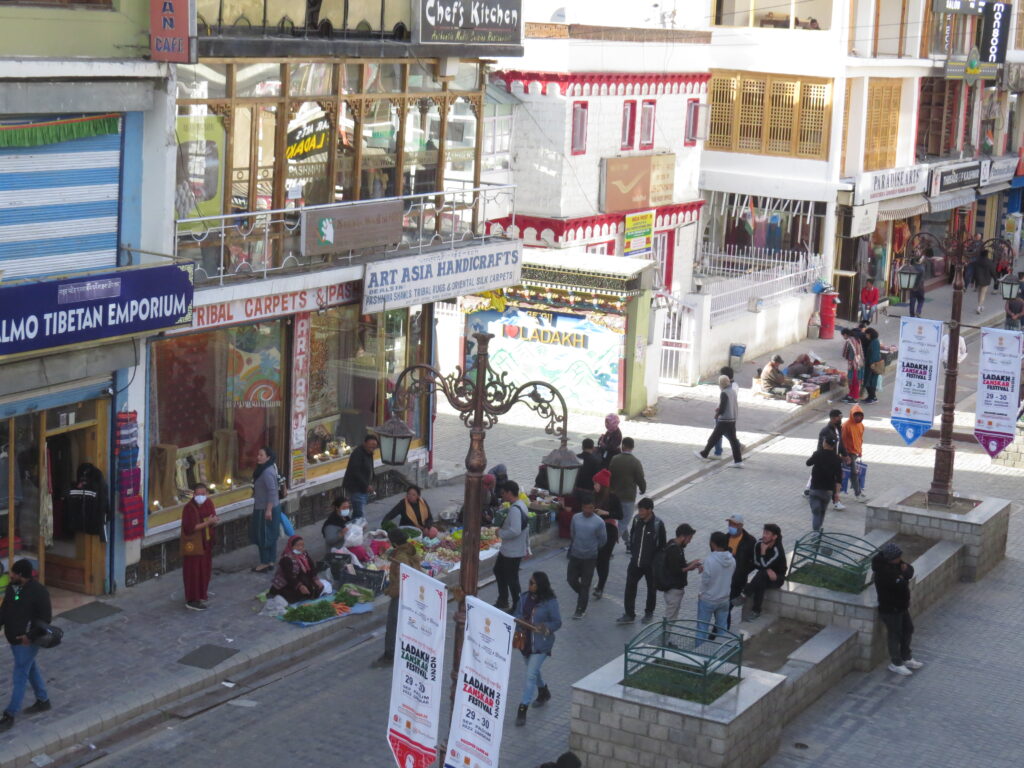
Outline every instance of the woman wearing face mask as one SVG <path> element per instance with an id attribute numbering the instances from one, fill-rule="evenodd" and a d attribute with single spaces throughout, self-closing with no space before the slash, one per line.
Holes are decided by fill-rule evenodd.
<path id="1" fill-rule="evenodd" d="M 280 594 L 290 604 L 319 597 L 323 591 L 323 585 L 315 574 L 312 561 L 306 552 L 303 538 L 297 534 L 288 539 L 285 551 L 279 561 L 267 595 L 272 597 Z"/>
<path id="2" fill-rule="evenodd" d="M 181 528 L 184 590 L 187 608 L 199 611 L 206 610 L 207 606 L 205 602 L 208 598 L 208 588 L 212 573 L 212 550 L 214 538 L 214 527 L 220 522 L 213 503 L 209 496 L 208 489 L 205 484 L 199 483 L 193 486 L 193 497 L 183 508 Z M 186 538 L 191 540 L 191 546 L 185 547 Z"/>
<path id="3" fill-rule="evenodd" d="M 343 496 L 337 496 L 332 503 L 332 510 L 322 527 L 322 533 L 328 553 L 333 548 L 344 544 L 345 531 L 351 520 L 351 509 L 349 500 Z"/>

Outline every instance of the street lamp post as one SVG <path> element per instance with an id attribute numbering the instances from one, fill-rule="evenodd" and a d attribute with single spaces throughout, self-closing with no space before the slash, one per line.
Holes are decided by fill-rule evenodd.
<path id="1" fill-rule="evenodd" d="M 453 656 L 451 697 L 454 702 L 464 637 L 466 617 L 465 595 L 476 595 L 478 583 L 479 550 L 482 504 L 482 480 L 486 462 L 484 443 L 486 431 L 517 403 L 523 403 L 547 421 L 544 432 L 560 437 L 560 447 L 544 459 L 552 491 L 558 496 L 572 492 L 580 463 L 567 447 L 567 406 L 560 392 L 545 381 L 531 381 L 519 386 L 507 380 L 507 373 L 497 374 L 490 369 L 488 348 L 492 333 L 473 333 L 478 346 L 474 367 L 463 375 L 461 367 L 447 377 L 426 363 L 409 366 L 399 374 L 395 386 L 391 419 L 375 431 L 380 436 L 382 461 L 393 466 L 405 464 L 413 432 L 401 417 L 409 406 L 409 398 L 440 391 L 470 430 L 470 444 L 465 462 L 466 472 L 463 507 L 463 530 L 460 578 L 461 593 L 455 617 L 456 630 Z"/>

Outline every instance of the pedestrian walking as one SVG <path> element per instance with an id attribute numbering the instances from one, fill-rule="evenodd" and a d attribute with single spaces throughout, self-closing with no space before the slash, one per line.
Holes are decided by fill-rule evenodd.
<path id="1" fill-rule="evenodd" d="M 276 544 L 280 534 L 282 509 L 280 504 L 278 470 L 276 466 L 276 456 L 269 447 L 264 446 L 257 451 L 257 465 L 253 474 L 253 494 L 254 504 L 250 522 L 249 533 L 250 541 L 258 547 L 259 564 L 251 570 L 264 574 L 274 569 L 276 561 Z"/>
<path id="2" fill-rule="evenodd" d="M 725 532 L 717 531 L 710 535 L 710 555 L 702 560 L 700 565 L 701 579 L 697 610 L 697 634 L 696 641 L 698 645 L 709 637 L 709 628 L 713 627 L 715 632 L 726 630 L 730 605 L 730 591 L 736 565 L 733 555 L 728 551 L 728 537 Z"/>
<path id="3" fill-rule="evenodd" d="M 752 554 L 752 565 L 753 577 L 743 587 L 739 595 L 732 599 L 732 606 L 741 606 L 749 596 L 753 597 L 752 609 L 748 617 L 752 620 L 759 618 L 762 612 L 764 595 L 767 589 L 778 589 L 784 584 L 787 568 L 787 561 L 782 539 L 781 529 L 777 524 L 768 523 L 763 526 L 762 538 L 757 543 Z"/>
<path id="4" fill-rule="evenodd" d="M 555 640 L 555 634 L 562 624 L 559 606 L 546 572 L 533 572 L 528 585 L 528 589 L 516 602 L 514 617 L 518 626 L 517 633 L 522 631 L 522 645 L 520 649 L 526 663 L 524 690 L 516 717 L 516 726 L 525 726 L 528 709 L 532 701 L 534 707 L 540 707 L 552 698 L 549 688 L 541 676 L 541 667 L 551 653 Z"/>
<path id="5" fill-rule="evenodd" d="M 529 549 L 529 535 L 528 512 L 526 505 L 519 497 L 519 485 L 514 481 L 506 481 L 501 490 L 502 501 L 508 504 L 507 514 L 498 532 L 501 544 L 494 568 L 494 574 L 498 591 L 498 599 L 494 607 L 507 611 L 516 607 L 520 597 L 519 569 L 522 559 L 527 556 Z"/>
<path id="6" fill-rule="evenodd" d="M 366 434 L 362 444 L 353 449 L 349 456 L 347 467 L 342 482 L 342 487 L 350 501 L 352 510 L 352 519 L 364 518 L 369 495 L 374 492 L 374 454 L 378 447 L 379 441 L 375 435 Z"/>
<path id="7" fill-rule="evenodd" d="M 910 263 L 910 269 L 915 275 L 909 293 L 909 312 L 911 317 L 921 317 L 925 298 L 925 292 L 926 272 L 923 260 L 920 256 L 915 256 Z M 931 249 L 927 249 L 926 253 L 931 253 Z"/>
<path id="8" fill-rule="evenodd" d="M 582 441 L 581 448 L 581 453 L 577 454 L 577 458 L 581 460 L 581 465 L 577 473 L 575 488 L 590 492 L 593 484 L 593 478 L 596 473 L 602 469 L 601 462 L 595 451 L 596 447 L 594 441 L 590 438 L 586 438 Z"/>
<path id="9" fill-rule="evenodd" d="M 842 442 L 846 455 L 844 461 L 850 468 L 850 486 L 854 489 L 855 500 L 859 502 L 866 502 L 869 497 L 863 491 L 860 484 L 859 462 L 863 455 L 864 415 L 862 408 L 858 405 L 853 405 L 850 411 L 850 416 L 844 423 L 842 429 Z"/>
<path id="10" fill-rule="evenodd" d="M 646 624 L 653 620 L 657 597 L 653 575 L 653 564 L 656 553 L 666 545 L 666 532 L 663 522 L 654 515 L 654 502 L 649 498 L 643 498 L 637 505 L 637 512 L 629 532 L 631 557 L 627 567 L 627 579 L 624 598 L 624 613 L 616 622 L 621 623 L 631 623 L 635 621 L 635 605 L 639 581 L 644 578 L 647 592 L 644 615 L 642 621 Z"/>
<path id="11" fill-rule="evenodd" d="M 674 622 L 678 617 L 688 579 L 688 573 L 700 566 L 700 561 L 688 563 L 685 556 L 685 547 L 689 545 L 696 531 L 693 527 L 686 523 L 682 523 L 675 529 L 675 537 L 668 541 L 664 549 L 656 579 L 659 590 L 664 592 L 666 609 L 664 618 Z"/>
<path id="12" fill-rule="evenodd" d="M 627 437 L 621 441 L 621 452 L 610 461 L 609 468 L 611 479 L 610 487 L 620 501 L 622 508 L 622 532 L 628 530 L 634 511 L 637 495 L 646 493 L 647 486 L 642 464 L 633 453 L 635 445 L 633 438 Z"/>
<path id="13" fill-rule="evenodd" d="M 0 719 L 0 732 L 11 729 L 20 710 L 26 689 L 30 684 L 36 697 L 35 703 L 26 709 L 26 714 L 46 712 L 52 707 L 41 671 L 36 659 L 39 647 L 32 642 L 40 628 L 40 624 L 49 624 L 52 619 L 50 596 L 46 588 L 33 578 L 33 567 L 30 560 L 20 559 L 13 564 L 3 602 L 0 606 L 0 620 L 13 657 L 12 688 L 11 697 Z"/>
<path id="14" fill-rule="evenodd" d="M 180 550 L 182 557 L 182 572 L 186 605 L 188 609 L 200 611 L 207 609 L 208 589 L 212 574 L 212 554 L 214 539 L 214 528 L 220 521 L 213 502 L 209 497 L 208 488 L 204 483 L 198 483 L 193 486 L 193 496 L 185 505 L 182 512 Z"/>
<path id="15" fill-rule="evenodd" d="M 599 553 L 607 539 L 606 524 L 595 512 L 594 497 L 588 493 L 580 496 L 581 510 L 573 516 L 570 527 L 570 545 L 568 551 L 567 580 L 570 588 L 578 595 L 573 619 L 582 619 L 586 612 L 590 595 L 590 589 Z"/>
<path id="16" fill-rule="evenodd" d="M 719 370 L 719 375 L 728 376 L 731 388 L 738 393 L 738 385 L 735 381 L 735 374 L 733 369 L 729 366 L 724 366 Z M 723 453 L 723 443 L 724 437 L 720 434 L 714 446 L 713 455 L 716 457 L 721 457 Z M 713 421 L 717 426 L 717 415 Z"/>
<path id="17" fill-rule="evenodd" d="M 830 499 L 835 502 L 839 502 L 839 491 L 842 478 L 842 462 L 836 451 L 836 440 L 832 435 L 826 435 L 822 440 L 821 447 L 806 461 L 806 465 L 812 467 L 809 501 L 812 515 L 812 527 L 815 532 L 821 530 Z"/>
<path id="18" fill-rule="evenodd" d="M 908 676 L 925 665 L 912 657 L 911 642 L 914 628 L 909 611 L 910 603 L 910 581 L 914 576 L 913 566 L 902 560 L 902 549 L 892 541 L 882 546 L 872 560 L 872 567 L 877 598 L 879 618 L 886 627 L 888 651 L 890 656 L 889 670 L 901 676 Z"/>
<path id="19" fill-rule="evenodd" d="M 877 403 L 877 389 L 881 379 L 881 374 L 884 369 L 884 364 L 882 360 L 879 335 L 876 329 L 869 327 L 863 331 L 866 341 L 863 347 L 864 355 L 864 386 L 868 395 L 862 400 L 862 404 L 872 404 Z"/>
<path id="20" fill-rule="evenodd" d="M 599 439 L 597 445 L 602 467 L 608 467 L 612 458 L 620 453 L 621 444 L 623 439 L 621 430 L 619 426 L 620 422 L 619 416 L 614 413 L 608 413 L 605 418 L 605 424 L 606 430 Z"/>
<path id="21" fill-rule="evenodd" d="M 597 584 L 592 595 L 595 600 L 601 599 L 609 574 L 610 562 L 614 548 L 620 537 L 619 528 L 622 518 L 622 510 L 621 503 L 618 498 L 610 489 L 610 473 L 607 469 L 603 469 L 594 475 L 593 484 L 595 507 L 597 513 L 602 519 L 606 527 L 606 542 L 599 551 L 595 567 L 598 579 Z"/>
<path id="22" fill-rule="evenodd" d="M 977 301 L 976 314 L 981 314 L 984 310 L 984 304 L 991 285 L 998 280 L 996 268 L 991 259 L 987 249 L 982 249 L 974 262 L 974 280 L 977 286 Z"/>
<path id="23" fill-rule="evenodd" d="M 826 438 L 831 437 L 837 453 L 842 460 L 846 455 L 841 439 L 842 429 L 842 411 L 838 409 L 832 409 L 829 413 L 829 420 L 819 432 L 816 450 L 822 450 Z M 842 511 L 847 508 L 838 499 L 834 504 L 835 511 Z M 809 497 L 811 486 L 811 479 L 809 475 L 804 494 Z"/>
<path id="24" fill-rule="evenodd" d="M 388 551 L 389 567 L 389 581 L 384 593 L 390 598 L 386 623 L 384 653 L 371 664 L 372 668 L 391 667 L 393 663 L 397 639 L 397 625 L 400 600 L 401 574 L 401 564 L 420 570 L 421 566 L 421 558 L 414 544 L 408 541 L 408 537 L 405 531 L 396 528 L 389 531 L 388 536 L 392 548 Z"/>
<path id="25" fill-rule="evenodd" d="M 859 401 L 860 391 L 860 371 L 864 365 L 863 349 L 857 334 L 849 328 L 844 328 L 840 331 L 844 341 L 842 351 L 842 358 L 847 362 L 848 394 L 842 401 L 854 404 Z"/>
<path id="26" fill-rule="evenodd" d="M 720 389 L 719 404 L 715 411 L 716 425 L 710 436 L 704 449 L 695 453 L 699 458 L 714 461 L 709 455 L 713 447 L 720 437 L 724 436 L 729 442 L 732 450 L 733 462 L 730 466 L 736 468 L 743 468 L 740 445 L 736 433 L 736 423 L 738 415 L 738 402 L 737 391 L 733 386 L 728 376 L 720 375 L 718 380 Z"/>

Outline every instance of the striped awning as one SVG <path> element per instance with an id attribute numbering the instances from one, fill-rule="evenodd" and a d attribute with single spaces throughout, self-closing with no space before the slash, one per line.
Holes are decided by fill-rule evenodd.
<path id="1" fill-rule="evenodd" d="M 977 192 L 977 197 L 980 198 L 1010 189 L 1012 185 L 1008 182 L 1001 182 L 979 188 Z"/>
<path id="2" fill-rule="evenodd" d="M 886 200 L 879 202 L 878 215 L 878 220 L 883 221 L 898 220 L 928 212 L 928 200 L 922 193 Z"/>
<path id="3" fill-rule="evenodd" d="M 971 205 L 976 201 L 975 188 L 968 188 L 950 192 L 929 198 L 929 206 L 930 212 L 938 212 Z"/>

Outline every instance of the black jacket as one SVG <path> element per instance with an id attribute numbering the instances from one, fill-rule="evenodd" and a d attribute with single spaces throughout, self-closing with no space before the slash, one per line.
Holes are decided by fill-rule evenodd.
<path id="1" fill-rule="evenodd" d="M 732 581 L 733 588 L 741 587 L 746 583 L 750 573 L 754 568 L 754 553 L 757 543 L 757 538 L 744 529 L 735 551 L 730 548 L 735 560 L 736 565 Z"/>
<path id="2" fill-rule="evenodd" d="M 831 436 L 835 444 L 838 455 L 845 457 L 846 453 L 842 443 L 842 434 L 841 425 L 835 425 L 829 422 L 819 431 L 817 446 L 817 450 L 822 450 L 824 441 L 827 436 Z"/>
<path id="3" fill-rule="evenodd" d="M 786 554 L 781 542 L 777 541 L 775 545 L 762 556 L 760 542 L 755 547 L 753 557 L 753 569 L 756 571 L 763 571 L 772 570 L 777 574 L 778 578 L 773 584 L 780 586 L 784 580 L 787 570 L 787 561 Z"/>
<path id="4" fill-rule="evenodd" d="M 30 628 L 32 622 L 36 621 L 48 624 L 53 620 L 49 593 L 43 585 L 33 579 L 16 590 L 15 585 L 9 583 L 5 593 L 3 603 L 0 607 L 0 622 L 3 626 L 6 638 L 11 645 L 19 645 L 18 636 L 28 634 L 31 638 L 34 634 Z"/>
<path id="5" fill-rule="evenodd" d="M 974 266 L 974 281 L 979 286 L 989 286 L 994 282 L 998 281 L 998 277 L 995 265 L 991 258 L 983 258 L 979 256 L 975 259 Z"/>
<path id="6" fill-rule="evenodd" d="M 633 519 L 629 533 L 630 537 L 631 563 L 642 569 L 651 567 L 656 552 L 666 545 L 666 530 L 661 520 L 652 514 L 646 522 L 642 521 L 638 516 Z"/>
<path id="7" fill-rule="evenodd" d="M 885 559 L 880 552 L 872 560 L 872 569 L 874 573 L 874 582 L 878 600 L 878 609 L 880 613 L 901 613 L 909 609 L 910 603 L 910 587 L 909 582 L 914 576 L 914 567 L 907 563 L 904 571 L 899 563 L 894 564 Z"/>
<path id="8" fill-rule="evenodd" d="M 811 489 L 825 491 L 832 493 L 836 492 L 836 487 L 842 480 L 842 462 L 838 454 L 833 450 L 816 450 L 806 462 L 807 465 L 812 467 L 811 482 Z"/>
<path id="9" fill-rule="evenodd" d="M 591 452 L 582 452 L 576 456 L 581 460 L 582 464 L 578 471 L 575 487 L 593 492 L 593 477 L 601 468 L 601 462 L 598 456 Z"/>
<path id="10" fill-rule="evenodd" d="M 688 574 L 682 570 L 688 565 L 685 556 L 685 549 L 672 541 L 666 546 L 663 567 L 663 573 L 657 575 L 659 585 L 663 590 L 676 589 L 682 589 L 686 587 Z"/>
<path id="11" fill-rule="evenodd" d="M 367 493 L 369 487 L 374 481 L 374 462 L 373 455 L 362 445 L 358 445 L 350 454 L 342 485 L 345 490 L 357 493 Z"/>

